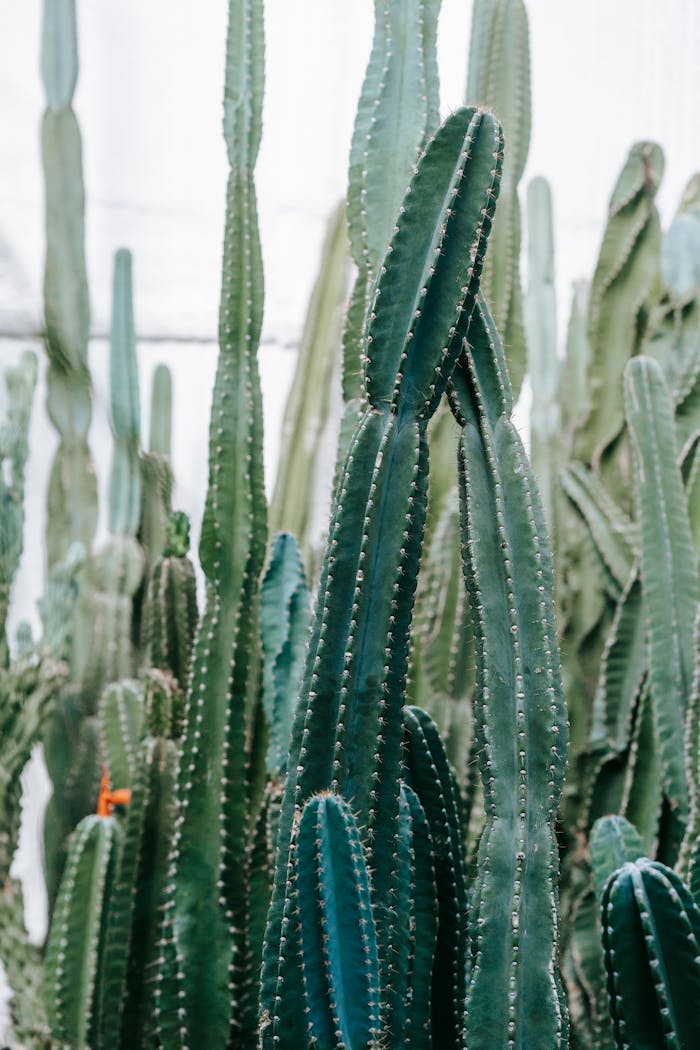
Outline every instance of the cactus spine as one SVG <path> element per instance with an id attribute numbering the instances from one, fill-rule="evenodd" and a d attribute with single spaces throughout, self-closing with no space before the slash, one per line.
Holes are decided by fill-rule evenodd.
<path id="1" fill-rule="evenodd" d="M 171 875 L 157 998 L 159 1037 L 165 1049 L 227 1044 L 233 1038 L 240 1047 L 256 1045 L 255 1013 L 242 1007 L 255 976 L 247 936 L 248 803 L 246 785 L 246 741 L 258 687 L 259 664 L 256 646 L 258 583 L 265 551 L 266 519 L 262 471 L 262 406 L 256 357 L 262 317 L 262 272 L 253 174 L 260 140 L 263 73 L 263 29 L 261 0 L 233 0 L 230 4 L 224 104 L 224 131 L 230 164 L 220 318 L 220 349 L 211 420 L 209 485 L 199 554 L 207 583 L 206 605 L 195 643 L 178 775 L 178 814 L 171 856 Z"/>

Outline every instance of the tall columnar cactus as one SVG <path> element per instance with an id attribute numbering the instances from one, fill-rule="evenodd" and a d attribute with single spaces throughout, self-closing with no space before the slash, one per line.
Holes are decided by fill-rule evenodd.
<path id="1" fill-rule="evenodd" d="M 700 1018 L 697 1007 L 700 997 L 700 913 L 688 890 L 673 871 L 661 864 L 641 858 L 625 864 L 610 877 L 604 892 L 602 906 L 602 939 L 616 1046 L 621 1050 L 628 1047 L 656 1047 L 668 1050 L 688 1050 L 700 1042 Z"/>
<path id="2" fill-rule="evenodd" d="M 344 336 L 343 398 L 349 404 L 340 449 L 345 453 L 352 429 L 358 418 L 363 391 L 362 364 L 366 319 L 375 280 L 393 233 L 396 216 L 421 148 L 439 124 L 439 85 L 436 56 L 437 23 L 441 0 L 375 0 L 375 27 L 372 49 L 358 106 L 350 156 L 347 214 L 351 254 L 358 270 Z"/>
<path id="3" fill-rule="evenodd" d="M 529 33 L 526 9 L 523 0 L 476 0 L 473 10 L 466 97 L 467 104 L 491 107 L 503 125 L 506 145 L 498 218 L 495 224 L 491 248 L 483 277 L 483 294 L 489 304 L 508 351 L 508 364 L 514 393 L 517 399 L 527 365 L 527 356 L 519 265 L 521 238 L 521 222 L 518 186 L 523 173 L 529 148 L 531 103 Z"/>
<path id="4" fill-rule="evenodd" d="M 295 815 L 310 795 L 331 788 L 348 800 L 361 825 L 373 876 L 374 908 L 382 983 L 390 988 L 398 887 L 397 852 L 391 847 L 398 827 L 402 721 L 410 623 L 422 539 L 427 485 L 427 425 L 438 404 L 455 363 L 473 307 L 499 183 L 502 143 L 500 128 L 493 116 L 466 109 L 449 118 L 430 143 L 410 184 L 377 285 L 368 328 L 364 382 L 368 405 L 357 427 L 337 487 L 319 593 L 291 745 L 274 888 L 263 959 L 263 1047 L 300 1047 L 306 1039 L 305 1024 L 297 1009 L 303 990 L 298 960 L 299 941 L 295 843 L 291 839 Z M 382 1007 L 382 1026 L 387 1032 L 393 1030 L 389 997 Z"/>
<path id="5" fill-rule="evenodd" d="M 257 980 L 247 932 L 248 831 L 251 822 L 246 789 L 246 745 L 252 714 L 258 699 L 259 660 L 256 642 L 258 583 L 265 553 L 266 517 L 262 470 L 262 412 L 257 356 L 261 324 L 263 287 L 253 174 L 260 140 L 263 73 L 262 0 L 233 0 L 230 4 L 224 106 L 224 129 L 230 165 L 219 334 L 220 349 L 211 419 L 209 484 L 200 545 L 200 558 L 207 582 L 206 605 L 195 643 L 177 785 L 178 815 L 171 855 L 171 874 L 158 986 L 159 1037 L 166 1050 L 175 1047 L 225 1046 L 230 1041 L 241 1047 L 256 1046 L 256 1009 L 243 1009 Z"/>
<path id="6" fill-rule="evenodd" d="M 561 687 L 552 594 L 552 561 L 540 502 L 519 436 L 510 419 L 512 399 L 501 342 L 485 303 L 480 299 L 469 329 L 467 350 L 452 380 L 452 405 L 463 428 L 460 449 L 464 568 L 477 638 L 476 729 L 487 822 L 480 842 L 470 921 L 473 965 L 467 1000 L 466 1043 L 471 1049 L 519 1046 L 567 1046 L 566 1008 L 558 968 L 557 872 L 558 850 L 554 827 L 566 761 L 567 726 Z"/>
<path id="7" fill-rule="evenodd" d="M 144 627 L 145 645 L 149 666 L 172 673 L 180 689 L 185 692 L 188 686 L 192 652 L 197 622 L 197 603 L 194 567 L 189 557 L 189 520 L 183 512 L 175 512 L 170 516 L 167 526 L 167 541 L 150 574 L 145 603 Z"/>
<path id="8" fill-rule="evenodd" d="M 147 570 L 149 574 L 162 555 L 167 539 L 169 517 L 172 510 L 172 495 L 173 479 L 171 459 L 172 403 L 172 382 L 170 370 L 161 363 L 155 370 L 152 381 L 151 392 L 149 441 L 148 451 L 142 453 L 140 459 L 142 480 L 141 485 L 141 513 L 138 537 L 146 555 Z M 144 610 L 140 607 L 137 612 L 143 625 Z"/>
<path id="9" fill-rule="evenodd" d="M 338 373 L 344 311 L 348 292 L 350 261 L 347 241 L 345 208 L 339 206 L 331 217 L 323 247 L 318 275 L 311 297 L 299 348 L 295 371 L 282 425 L 280 460 L 278 464 L 275 488 L 270 507 L 270 530 L 273 534 L 282 530 L 296 536 L 307 570 L 313 573 L 318 556 L 319 534 L 319 512 L 326 513 L 331 494 L 333 455 L 327 446 L 335 436 L 332 415 L 340 396 Z"/>
<path id="10" fill-rule="evenodd" d="M 49 571 L 63 559 L 71 543 L 78 541 L 88 550 L 97 524 L 97 500 L 96 481 L 87 441 L 91 415 L 91 389 L 87 357 L 90 318 L 84 250 L 84 198 L 80 131 L 71 105 L 78 74 L 77 34 L 75 0 L 44 0 L 41 68 L 47 104 L 42 123 L 42 152 L 45 176 L 46 206 L 46 253 L 44 283 L 46 346 L 49 359 L 47 409 L 60 438 L 50 478 L 46 540 Z"/>

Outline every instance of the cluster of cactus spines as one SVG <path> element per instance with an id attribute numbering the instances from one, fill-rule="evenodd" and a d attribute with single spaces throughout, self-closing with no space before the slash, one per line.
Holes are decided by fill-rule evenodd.
<path id="1" fill-rule="evenodd" d="M 289 533 L 281 533 L 274 540 L 267 569 L 261 585 L 261 631 L 263 666 L 263 703 L 268 732 L 267 767 L 271 778 L 284 776 L 295 705 L 303 672 L 305 652 L 311 613 L 309 593 L 299 550 L 294 537 Z"/>
<path id="2" fill-rule="evenodd" d="M 697 1006 L 700 996 L 700 913 L 690 893 L 676 874 L 664 865 L 642 857 L 633 862 L 627 862 L 611 876 L 604 891 L 602 905 L 602 938 L 615 1040 L 618 1050 L 630 1047 L 658 1047 L 667 1050 L 683 1050 L 697 1045 L 700 1040 L 700 1017 Z"/>
<path id="3" fill-rule="evenodd" d="M 436 56 L 437 23 L 441 0 L 375 0 L 375 24 L 373 44 L 358 105 L 350 155 L 347 214 L 350 248 L 358 273 L 347 316 L 344 338 L 343 398 L 349 406 L 340 445 L 343 454 L 358 416 L 363 393 L 362 366 L 366 320 L 374 283 L 393 233 L 395 219 L 421 148 L 439 124 L 439 85 Z"/>
<path id="4" fill-rule="evenodd" d="M 200 558 L 206 579 L 206 606 L 195 641 L 177 783 L 178 812 L 171 854 L 171 871 L 157 994 L 158 1035 L 165 1049 L 227 1044 L 232 1039 L 241 1047 L 256 1045 L 256 1010 L 243 1010 L 241 1005 L 256 977 L 247 936 L 247 872 L 250 817 L 246 785 L 248 731 L 258 696 L 259 660 L 256 642 L 258 585 L 266 544 L 266 515 L 262 470 L 262 410 L 257 358 L 262 315 L 262 271 L 253 174 L 260 140 L 263 72 L 263 29 L 261 0 L 230 3 L 224 106 L 224 129 L 230 164 L 220 318 L 220 348 L 211 419 L 209 484 L 200 545 Z"/>
<path id="5" fill-rule="evenodd" d="M 370 881 L 360 835 L 350 807 L 338 796 L 329 793 L 314 796 L 306 802 L 299 821 L 296 846 L 299 890 L 299 909 L 306 1008 L 308 1016 L 308 1037 L 321 1050 L 335 1050 L 342 1047 L 352 1050 L 374 1045 L 379 1034 L 380 1016 L 380 988 L 377 940 L 371 905 Z"/>
<path id="6" fill-rule="evenodd" d="M 388 984 L 394 926 L 393 896 L 396 884 L 396 852 L 385 846 L 395 840 L 398 814 L 403 706 L 411 616 L 423 530 L 427 483 L 427 425 L 448 382 L 474 302 L 499 183 L 502 143 L 500 128 L 493 116 L 465 109 L 448 118 L 421 158 L 399 214 L 392 243 L 381 270 L 369 322 L 364 378 L 368 406 L 357 427 L 337 487 L 304 677 L 292 737 L 275 884 L 264 953 L 262 1001 L 264 1046 L 298 1046 L 306 1036 L 295 1010 L 302 984 L 297 961 L 298 936 L 294 842 L 290 842 L 294 814 L 311 794 L 332 788 L 353 804 L 368 849 L 383 983 Z"/>
<path id="7" fill-rule="evenodd" d="M 522 445 L 510 418 L 512 399 L 501 343 L 485 303 L 480 299 L 469 329 L 467 351 L 452 379 L 452 404 L 463 429 L 460 445 L 460 478 L 463 512 L 463 557 L 477 640 L 477 680 L 475 714 L 486 821 L 480 842 L 470 921 L 473 964 L 467 999 L 466 1042 L 470 1049 L 517 1046 L 567 1046 L 567 1016 L 557 961 L 558 939 L 557 896 L 558 850 L 554 828 L 566 761 L 567 729 L 561 686 L 552 596 L 553 570 L 541 505 Z M 493 1002 L 507 1004 L 495 1017 Z"/>
<path id="8" fill-rule="evenodd" d="M 73 833 L 53 916 L 45 960 L 45 996 L 48 1017 L 54 1039 L 80 1050 L 95 1045 L 100 982 L 100 964 L 104 948 L 105 924 L 105 903 L 110 891 L 116 863 L 118 829 L 114 818 L 89 815 L 82 820 Z"/>
<path id="9" fill-rule="evenodd" d="M 42 123 L 42 149 L 45 177 L 46 205 L 46 254 L 44 280 L 46 347 L 49 356 L 47 410 L 60 438 L 52 470 L 49 488 L 49 509 L 46 539 L 49 570 L 64 557 L 70 544 L 78 540 L 88 550 L 97 524 L 97 501 L 96 480 L 87 441 L 91 415 L 91 388 L 87 357 L 89 330 L 89 307 L 84 249 L 84 198 L 80 131 L 71 105 L 78 74 L 77 34 L 75 0 L 44 0 L 41 68 L 47 104 Z"/>
<path id="10" fill-rule="evenodd" d="M 649 304 L 649 298 L 658 288 L 659 279 L 660 223 L 654 200 L 663 173 L 663 156 L 659 146 L 644 141 L 633 147 L 619 177 L 610 200 L 608 220 L 590 292 L 588 335 L 590 350 L 588 381 L 591 404 L 589 415 L 578 435 L 576 452 L 581 459 L 598 465 L 603 454 L 622 429 L 624 417 L 620 394 L 623 373 L 628 358 L 637 351 L 640 314 Z"/>
<path id="11" fill-rule="evenodd" d="M 529 148 L 531 100 L 528 20 L 524 0 L 477 0 L 473 8 L 471 38 L 466 95 L 467 104 L 491 107 L 503 125 L 506 144 L 498 219 L 494 226 L 492 244 L 484 271 L 482 289 L 508 351 L 508 364 L 514 393 L 517 398 L 527 367 L 527 356 L 519 265 L 521 238 L 521 222 L 518 185 L 523 173 Z"/>
<path id="12" fill-rule="evenodd" d="M 189 520 L 184 512 L 175 512 L 170 515 L 166 528 L 166 542 L 150 573 L 146 595 L 143 627 L 149 666 L 171 672 L 181 691 L 185 692 L 188 686 L 192 650 L 197 623 L 197 599 L 194 567 L 189 557 Z"/>
<path id="13" fill-rule="evenodd" d="M 527 286 L 525 298 L 525 328 L 527 339 L 527 363 L 532 399 L 530 414 L 530 458 L 540 493 L 553 548 L 557 550 L 556 491 L 561 451 L 558 446 L 561 427 L 559 402 L 560 368 L 557 353 L 557 322 L 552 207 L 550 186 L 543 177 L 537 177 L 530 182 L 527 189 L 527 245 L 528 249 Z"/>
<path id="14" fill-rule="evenodd" d="M 338 407 L 340 399 L 338 364 L 344 314 L 348 292 L 350 262 L 346 228 L 347 220 L 344 206 L 339 206 L 330 218 L 321 255 L 318 276 L 312 292 L 300 342 L 294 376 L 285 411 L 281 434 L 281 451 L 269 513 L 271 535 L 283 530 L 294 535 L 301 550 L 304 563 L 310 574 L 315 571 L 320 533 L 319 512 L 326 514 L 330 497 L 335 454 L 327 448 L 336 438 L 332 425 L 333 409 Z"/>
<path id="15" fill-rule="evenodd" d="M 470 968 L 467 946 L 467 890 L 462 852 L 462 827 L 459 790 L 447 760 L 441 739 L 435 724 L 426 713 L 415 707 L 407 707 L 404 712 L 405 738 L 405 776 L 425 815 L 430 836 L 438 912 L 437 938 L 432 958 L 432 1017 L 431 1032 L 436 1045 L 459 1046 L 463 1029 L 466 989 Z"/>
<path id="16" fill-rule="evenodd" d="M 651 359 L 640 356 L 629 363 L 625 372 L 625 409 L 635 455 L 635 490 L 641 538 L 640 576 L 649 642 L 649 681 L 656 743 L 662 764 L 664 791 L 670 805 L 675 852 L 679 847 L 689 810 L 689 798 L 684 759 L 684 725 L 694 666 L 693 624 L 700 593 L 696 555 L 692 543 L 674 432 L 672 402 L 659 365 Z"/>

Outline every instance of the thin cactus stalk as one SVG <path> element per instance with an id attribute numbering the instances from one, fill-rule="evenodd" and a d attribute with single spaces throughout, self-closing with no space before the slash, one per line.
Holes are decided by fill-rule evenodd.
<path id="1" fill-rule="evenodd" d="M 427 425 L 438 404 L 458 354 L 461 336 L 472 310 L 498 187 L 501 151 L 500 129 L 491 115 L 461 110 L 444 124 L 421 159 L 399 215 L 396 230 L 378 282 L 368 334 L 364 379 L 368 406 L 356 430 L 338 485 L 302 688 L 295 721 L 281 821 L 276 876 L 263 960 L 262 1046 L 299 1047 L 306 1036 L 296 1010 L 301 992 L 297 961 L 298 931 L 294 879 L 295 851 L 290 839 L 295 814 L 311 794 L 332 788 L 350 801 L 363 829 L 373 876 L 375 917 L 384 985 L 391 956 L 395 860 L 385 844 L 395 839 L 398 815 L 401 732 L 410 625 L 424 520 L 427 480 Z"/>
<path id="2" fill-rule="evenodd" d="M 475 712 L 486 821 L 479 847 L 478 866 L 470 920 L 473 965 L 467 1000 L 466 1042 L 470 1049 L 522 1046 L 568 1046 L 568 1022 L 558 966 L 557 870 L 558 850 L 554 828 L 566 759 L 567 727 L 562 696 L 552 596 L 553 569 L 539 497 L 519 438 L 510 419 L 512 399 L 500 338 L 481 298 L 469 329 L 467 351 L 452 379 L 452 404 L 463 429 L 460 451 L 464 567 L 477 637 L 477 681 Z M 494 1014 L 494 1003 L 506 1006 Z"/>
<path id="3" fill-rule="evenodd" d="M 696 614 L 694 628 L 694 659 L 692 684 L 688 699 L 685 729 L 685 751 L 686 773 L 689 797 L 689 814 L 684 836 L 676 867 L 678 873 L 690 889 L 696 902 L 700 902 L 700 605 Z"/>
<path id="4" fill-rule="evenodd" d="M 257 1040 L 255 1010 L 242 1009 L 257 981 L 247 933 L 247 885 L 249 812 L 246 787 L 246 741 L 258 692 L 259 662 L 256 644 L 258 585 L 266 544 L 266 515 L 262 470 L 262 409 L 257 360 L 262 314 L 263 282 L 253 173 L 260 140 L 263 73 L 263 28 L 261 0 L 234 0 L 230 3 L 224 103 L 224 131 L 230 164 L 220 318 L 219 359 L 211 418 L 209 484 L 200 545 L 200 559 L 207 583 L 206 605 L 195 643 L 177 785 L 178 813 L 171 855 L 171 873 L 157 992 L 158 1031 L 164 1049 L 226 1045 L 232 1039 L 239 1047 L 255 1047 Z"/>
<path id="5" fill-rule="evenodd" d="M 172 399 L 172 382 L 170 370 L 163 364 L 157 366 L 152 379 L 150 417 L 149 449 L 140 456 L 142 502 L 138 537 L 147 559 L 147 572 L 149 576 L 161 557 L 168 538 L 168 523 L 172 508 L 173 477 L 171 463 Z M 146 613 L 143 608 L 139 612 L 142 627 Z M 144 650 L 147 644 L 141 643 Z M 147 602 L 145 595 L 142 601 Z"/>
<path id="6" fill-rule="evenodd" d="M 492 245 L 484 271 L 482 292 L 491 309 L 508 351 L 508 363 L 514 394 L 517 399 L 526 370 L 527 360 L 522 292 L 519 268 L 521 237 L 521 221 L 518 186 L 523 173 L 529 148 L 531 100 L 528 18 L 523 0 L 477 0 L 473 8 L 471 38 L 466 96 L 467 104 L 490 107 L 503 125 L 506 146 L 498 218 L 494 226 Z"/>
<path id="7" fill-rule="evenodd" d="M 689 891 L 673 871 L 661 864 L 641 858 L 625 864 L 610 877 L 604 892 L 602 906 L 602 939 L 608 982 L 608 991 L 616 1045 L 621 1050 L 628 1047 L 658 1047 L 667 1050 L 685 1050 L 700 1042 L 700 1016 L 696 1007 L 700 997 L 700 914 Z"/>
<path id="8" fill-rule="evenodd" d="M 172 674 L 183 694 L 188 688 L 192 651 L 197 622 L 197 599 L 194 567 L 189 557 L 189 520 L 183 512 L 175 512 L 170 516 L 166 530 L 166 543 L 150 574 L 143 615 L 144 648 L 148 654 L 149 665 Z"/>

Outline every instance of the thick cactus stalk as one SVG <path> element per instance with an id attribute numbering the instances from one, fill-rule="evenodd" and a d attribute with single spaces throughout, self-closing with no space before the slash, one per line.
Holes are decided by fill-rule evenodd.
<path id="1" fill-rule="evenodd" d="M 197 622 L 197 603 L 194 567 L 189 557 L 189 520 L 183 512 L 174 512 L 168 520 L 166 544 L 150 575 L 144 610 L 144 645 L 148 653 L 150 666 L 171 673 L 183 693 L 188 686 L 192 652 Z"/>
<path id="2" fill-rule="evenodd" d="M 633 147 L 619 177 L 610 201 L 608 220 L 591 288 L 588 325 L 588 338 L 590 346 L 589 387 L 591 402 L 589 415 L 577 437 L 577 454 L 583 459 L 597 465 L 606 449 L 621 430 L 624 420 L 620 392 L 625 364 L 638 350 L 638 318 L 659 281 L 660 224 L 654 201 L 663 171 L 663 156 L 658 145 L 644 142 Z"/>
<path id="3" fill-rule="evenodd" d="M 557 354 L 557 327 L 552 206 L 549 183 L 539 176 L 529 183 L 527 191 L 527 211 L 528 281 L 525 300 L 525 327 L 527 338 L 527 364 L 532 394 L 530 422 L 531 460 L 552 542 L 553 549 L 557 550 L 556 487 L 562 450 L 559 446 L 561 424 L 558 397 L 560 367 Z"/>
<path id="4" fill-rule="evenodd" d="M 291 534 L 283 533 L 275 538 L 268 567 L 262 582 L 261 597 L 261 630 L 263 661 L 263 702 L 269 737 L 267 756 L 267 769 L 271 777 L 283 777 L 285 769 L 295 705 L 302 676 L 310 618 L 310 599 L 300 555 L 295 539 Z"/>
<path id="5" fill-rule="evenodd" d="M 51 926 L 45 962 L 45 994 L 48 1017 L 53 1037 L 61 1043 L 82 1050 L 95 1045 L 97 1010 L 96 1004 L 99 1000 L 100 962 L 104 948 L 105 926 L 104 921 L 105 901 L 110 891 L 117 854 L 116 827 L 112 817 L 87 816 L 77 827 L 72 838 Z"/>
<path id="6" fill-rule="evenodd" d="M 108 685 L 101 696 L 99 711 L 103 754 L 109 782 L 112 788 L 128 788 L 137 776 L 140 746 L 145 720 L 145 692 L 140 682 L 123 680 Z"/>
<path id="7" fill-rule="evenodd" d="M 467 104 L 491 107 L 503 126 L 506 146 L 498 218 L 494 225 L 492 243 L 482 280 L 482 292 L 489 305 L 508 352 L 508 363 L 514 394 L 517 398 L 526 371 L 527 357 L 519 265 L 521 238 L 521 221 L 518 186 L 523 173 L 529 148 L 531 99 L 528 15 L 523 0 L 477 0 L 473 8 L 466 100 Z"/>
<path id="8" fill-rule="evenodd" d="M 607 882 L 614 872 L 626 863 L 635 861 L 644 856 L 644 849 L 637 830 L 624 818 L 617 816 L 607 816 L 596 821 L 591 833 L 589 846 L 595 893 L 598 900 L 601 904 Z"/>
<path id="9" fill-rule="evenodd" d="M 333 469 L 333 453 L 326 448 L 332 436 L 332 408 L 339 399 L 338 368 L 344 310 L 348 292 L 350 262 L 347 237 L 345 208 L 339 206 L 331 217 L 322 251 L 318 276 L 313 289 L 299 347 L 295 371 L 282 425 L 281 452 L 270 510 L 270 533 L 285 531 L 294 535 L 300 547 L 305 566 L 310 573 L 315 567 L 319 537 L 318 505 L 327 514 Z"/>
<path id="10" fill-rule="evenodd" d="M 683 1050 L 700 1044 L 700 1016 L 696 1007 L 700 997 L 700 914 L 689 891 L 672 871 L 661 864 L 641 858 L 623 866 L 610 877 L 604 893 L 602 907 L 602 938 L 608 982 L 608 991 L 616 1044 L 619 1050 L 629 1047 L 657 1047 L 669 1050 Z"/>
<path id="11" fill-rule="evenodd" d="M 391 951 L 395 859 L 385 845 L 395 838 L 398 818 L 402 723 L 409 631 L 423 529 L 427 482 L 427 425 L 443 393 L 459 351 L 460 335 L 471 316 L 498 187 L 501 156 L 500 128 L 494 118 L 478 111 L 459 111 L 444 124 L 423 155 L 406 196 L 376 290 L 367 339 L 365 384 L 368 406 L 356 430 L 337 488 L 316 612 L 291 745 L 276 874 L 263 966 L 263 1046 L 298 1047 L 306 1037 L 296 1012 L 299 985 L 293 843 L 289 843 L 295 814 L 311 794 L 333 788 L 350 802 L 363 830 L 371 865 L 380 958 L 386 984 Z"/>
<path id="12" fill-rule="evenodd" d="M 379 969 L 376 935 L 371 906 L 369 877 L 359 833 L 349 806 L 335 795 L 313 796 L 304 806 L 298 830 L 297 852 L 300 922 L 305 993 L 308 1014 L 309 1036 L 320 1050 L 364 1050 L 375 1044 L 379 1026 Z"/>
<path id="13" fill-rule="evenodd" d="M 700 592 L 696 555 L 693 547 L 681 473 L 677 461 L 671 399 L 659 365 L 647 358 L 639 357 L 628 364 L 625 374 L 625 409 L 635 455 L 636 473 L 635 489 L 641 533 L 641 581 L 649 641 L 649 675 L 656 744 L 661 758 L 665 794 L 671 806 L 674 826 L 670 856 L 675 859 L 689 811 L 689 793 L 684 761 L 684 724 L 693 675 L 694 657 L 693 625 Z"/>
<path id="14" fill-rule="evenodd" d="M 78 540 L 88 550 L 97 524 L 96 480 L 87 442 L 91 413 L 91 394 L 87 358 L 89 330 L 89 307 L 84 250 L 84 198 L 80 131 L 71 105 L 78 73 L 77 36 L 75 0 L 44 0 L 41 68 L 47 103 L 42 125 L 42 146 L 46 195 L 46 252 L 44 284 L 46 347 L 49 360 L 47 410 L 60 438 L 49 484 L 47 531 L 48 572 L 66 556 L 70 544 Z"/>
<path id="15" fill-rule="evenodd" d="M 469 330 L 467 352 L 452 380 L 452 403 L 463 430 L 460 448 L 464 567 L 477 637 L 476 729 L 487 822 L 480 843 L 471 922 L 473 967 L 467 1000 L 466 1044 L 472 1049 L 518 1046 L 565 1047 L 568 1042 L 566 1009 L 558 971 L 557 869 L 558 853 L 554 827 L 566 759 L 567 728 L 561 688 L 552 595 L 552 563 L 540 502 L 522 445 L 510 419 L 512 400 L 501 343 L 485 303 L 480 300 Z"/>
<path id="16" fill-rule="evenodd" d="M 262 470 L 262 411 L 257 357 L 262 315 L 263 282 L 253 173 L 260 141 L 263 70 L 262 0 L 232 0 L 230 5 L 224 107 L 224 129 L 230 164 L 220 318 L 220 349 L 211 420 L 209 485 L 200 546 L 200 558 L 207 582 L 206 606 L 195 643 L 178 775 L 178 815 L 171 857 L 171 876 L 158 988 L 159 1036 L 165 1049 L 225 1045 L 231 1040 L 240 1048 L 257 1045 L 255 1017 L 240 1007 L 256 980 L 246 932 L 248 831 L 251 822 L 246 795 L 246 740 L 258 689 L 259 661 L 256 647 L 258 586 L 266 545 L 266 516 Z"/>

